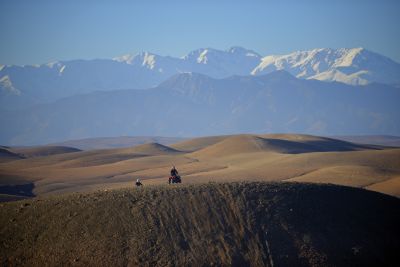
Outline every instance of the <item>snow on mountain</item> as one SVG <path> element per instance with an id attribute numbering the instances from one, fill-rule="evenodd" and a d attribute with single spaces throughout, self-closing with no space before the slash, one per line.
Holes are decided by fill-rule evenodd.
<path id="1" fill-rule="evenodd" d="M 0 87 L 5 91 L 11 94 L 18 95 L 22 94 L 21 93 L 19 90 L 14 87 L 8 75 L 6 75 L 0 78 Z"/>
<path id="2" fill-rule="evenodd" d="M 217 78 L 222 78 L 234 75 L 248 75 L 261 60 L 261 56 L 254 51 L 245 49 L 240 47 L 233 47 L 225 51 L 218 50 L 210 48 L 202 48 L 191 52 L 182 58 L 186 62 L 186 66 L 190 67 L 191 71 L 208 75 Z"/>
<path id="3" fill-rule="evenodd" d="M 284 70 L 299 78 L 341 82 L 353 85 L 363 85 L 373 82 L 392 84 L 400 84 L 400 64 L 386 57 L 362 48 L 342 49 L 334 49 L 324 48 L 307 51 L 299 51 L 286 55 L 271 55 L 263 58 L 256 52 L 240 47 L 233 47 L 223 51 L 211 48 L 203 48 L 195 50 L 180 58 L 159 55 L 147 52 L 125 55 L 111 59 L 58 61 L 40 65 L 14 66 L 0 66 L 0 107 L 7 109 L 15 109 L 33 104 L 50 102 L 65 97 L 96 91 L 110 91 L 122 89 L 145 89 L 154 87 L 176 74 L 190 72 L 198 73 L 215 78 L 224 78 L 234 75 L 259 75 L 278 70 Z"/>
<path id="4" fill-rule="evenodd" d="M 162 57 L 158 55 L 147 52 L 141 52 L 141 53 L 133 55 L 132 54 L 128 54 L 118 57 L 112 59 L 119 62 L 123 62 L 130 65 L 137 65 L 142 66 L 151 70 L 154 70 L 156 66 L 160 62 Z M 159 68 L 158 71 L 160 71 Z"/>
<path id="5" fill-rule="evenodd" d="M 260 64 L 261 56 L 254 51 L 245 49 L 240 47 L 233 47 L 225 51 L 209 48 L 203 48 L 195 50 L 180 58 L 176 58 L 165 56 L 161 56 L 145 52 L 137 54 L 128 54 L 112 59 L 118 62 L 122 62 L 131 65 L 140 66 L 161 73 L 167 72 L 172 75 L 185 72 L 193 72 L 200 73 L 211 76 L 215 78 L 222 78 L 234 75 L 249 75 L 256 65 Z"/>
<path id="6" fill-rule="evenodd" d="M 3 108 L 14 109 L 22 107 L 21 105 L 51 102 L 61 98 L 100 90 L 103 91 L 110 91 L 122 89 L 146 89 L 157 85 L 177 72 L 169 72 L 161 73 L 151 69 L 151 65 L 141 66 L 127 64 L 107 59 L 97 59 L 95 60 L 77 60 L 53 62 L 37 66 L 5 66 L 0 72 L 0 91 L 2 95 L 0 99 L 0 104 Z M 14 94 L 15 98 L 10 98 L 12 92 L 20 92 L 18 97 Z M 150 58 L 147 58 L 147 64 L 151 63 Z"/>
<path id="7" fill-rule="evenodd" d="M 372 82 L 376 82 L 392 84 L 400 82 L 400 65 L 392 60 L 376 53 L 369 51 L 363 48 L 339 49 L 322 48 L 306 51 L 299 51 L 286 55 L 273 55 L 264 57 L 261 62 L 252 72 L 253 75 L 265 74 L 277 70 L 284 70 L 289 72 L 298 78 L 311 79 L 315 79 L 323 81 L 335 81 L 355 85 L 364 85 Z"/>

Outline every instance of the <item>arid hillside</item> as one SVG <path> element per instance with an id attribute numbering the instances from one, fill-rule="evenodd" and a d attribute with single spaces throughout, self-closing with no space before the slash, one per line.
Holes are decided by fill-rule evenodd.
<path id="1" fill-rule="evenodd" d="M 134 182 L 139 177 L 145 185 L 158 184 L 166 184 L 171 166 L 176 166 L 185 183 L 223 182 L 236 181 L 295 181 L 329 183 L 365 188 L 400 197 L 400 148 L 396 148 L 352 143 L 335 139 L 306 135 L 290 134 L 246 135 L 238 135 L 205 137 L 186 140 L 169 146 L 156 143 L 150 143 L 127 148 L 99 149 L 82 151 L 66 147 L 51 147 L 17 148 L 1 147 L 0 160 L 0 200 L 12 200 L 16 198 L 73 192 L 84 192 L 102 189 L 132 187 Z"/>
<path id="2" fill-rule="evenodd" d="M 75 193 L 67 195 L 56 195 L 0 204 L 0 265 L 5 266 L 399 266 L 398 252 L 400 248 L 400 199 L 382 194 L 360 189 L 340 186 L 294 183 L 266 183 L 260 182 L 242 183 L 210 183 L 193 185 L 151 186 L 114 190 L 105 190 L 89 193 Z"/>
<path id="3" fill-rule="evenodd" d="M 167 137 L 161 137 L 139 136 L 122 136 L 118 137 L 107 137 L 89 138 L 76 140 L 72 140 L 66 141 L 52 145 L 58 145 L 72 147 L 84 150 L 100 149 L 115 148 L 119 148 L 135 146 L 144 144 L 149 143 L 157 143 L 165 145 L 172 144 L 183 140 L 183 138 Z"/>

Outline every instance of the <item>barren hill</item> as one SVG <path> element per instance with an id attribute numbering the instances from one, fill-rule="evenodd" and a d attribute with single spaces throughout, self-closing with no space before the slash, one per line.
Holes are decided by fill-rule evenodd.
<path id="1" fill-rule="evenodd" d="M 26 158 L 37 157 L 53 155 L 60 154 L 76 152 L 82 151 L 76 148 L 63 146 L 39 146 L 35 147 L 22 147 L 14 148 L 10 149 L 12 152 L 20 155 Z"/>
<path id="2" fill-rule="evenodd" d="M 237 135 L 235 136 L 227 137 L 223 139 L 192 154 L 193 156 L 206 157 L 213 157 L 247 153 L 264 152 L 272 152 L 284 154 L 295 154 L 317 152 L 342 151 L 352 151 L 366 149 L 373 149 L 372 146 L 363 145 L 358 145 L 343 141 L 333 139 L 307 136 L 303 136 L 303 138 L 295 138 L 302 136 L 300 135 L 271 136 L 272 138 L 268 135 L 263 136 L 247 135 Z"/>
<path id="3" fill-rule="evenodd" d="M 139 189 L 125 189 L 113 191 L 100 191 L 88 194 L 76 194 L 48 197 L 0 204 L 0 265 L 5 266 L 41 266 L 45 265 L 58 266 L 270 266 L 399 266 L 398 252 L 400 247 L 400 212 L 400 200 L 386 195 L 359 189 L 340 186 L 290 183 L 234 183 L 220 184 L 210 183 L 200 185 L 178 186 L 152 186 Z"/>
<path id="4" fill-rule="evenodd" d="M 182 141 L 172 145 L 170 146 L 178 150 L 189 152 L 192 152 L 206 147 L 210 145 L 212 145 L 229 137 L 230 136 L 211 136 L 209 137 L 205 137 L 195 138 L 187 140 Z"/>

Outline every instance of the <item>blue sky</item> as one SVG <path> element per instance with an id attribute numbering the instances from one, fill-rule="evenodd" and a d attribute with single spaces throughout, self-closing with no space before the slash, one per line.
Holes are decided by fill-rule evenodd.
<path id="1" fill-rule="evenodd" d="M 337 0 L 333 1 L 312 0 L 294 1 L 285 0 L 243 1 L 206 0 L 200 1 L 155 0 L 139 1 L 66 1 L 39 1 L 1 0 L 0 5 L 0 28 L 1 32 L 0 53 L 0 64 L 38 64 L 56 60 L 110 58 L 127 53 L 136 53 L 144 50 L 163 55 L 182 56 L 192 50 L 203 47 L 210 47 L 224 49 L 237 45 L 252 49 L 263 55 L 287 53 L 296 50 L 310 49 L 320 47 L 364 47 L 392 58 L 400 63 L 400 1 Z"/>

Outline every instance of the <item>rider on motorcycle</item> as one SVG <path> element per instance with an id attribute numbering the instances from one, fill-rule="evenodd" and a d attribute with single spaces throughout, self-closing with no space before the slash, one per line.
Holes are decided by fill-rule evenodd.
<path id="1" fill-rule="evenodd" d="M 178 175 L 178 172 L 176 168 L 174 167 L 176 166 L 173 166 L 170 172 L 172 177 L 174 177 Z"/>
<path id="2" fill-rule="evenodd" d="M 176 168 L 174 167 L 176 166 L 173 166 L 170 172 L 171 176 L 169 178 L 168 184 L 169 182 L 169 184 L 174 183 L 180 183 L 181 181 L 180 177 Z"/>

